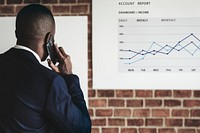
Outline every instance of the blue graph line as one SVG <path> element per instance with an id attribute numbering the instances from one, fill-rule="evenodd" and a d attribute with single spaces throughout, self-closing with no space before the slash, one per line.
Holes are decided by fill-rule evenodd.
<path id="1" fill-rule="evenodd" d="M 188 44 L 187 40 L 191 37 L 193 37 L 199 44 L 200 42 L 200 39 L 197 37 L 192 33 L 191 34 L 187 36 L 179 41 L 173 46 L 171 46 L 167 45 L 163 46 L 155 42 L 153 42 L 147 50 L 136 51 L 128 49 L 129 50 L 123 49 L 121 49 L 120 52 L 128 52 L 133 53 L 133 56 L 129 57 L 123 57 L 119 59 L 124 60 L 131 60 L 131 62 L 124 64 L 132 64 L 142 60 L 144 60 L 147 55 L 154 55 L 159 54 L 168 55 L 172 52 L 175 51 L 179 51 L 177 52 L 184 50 L 192 56 L 196 54 L 199 49 L 200 51 L 200 44 L 198 46 L 194 41 L 190 41 Z M 190 45 L 192 45 L 196 48 L 195 49 L 194 51 L 189 51 L 191 50 L 187 49 Z M 155 46 L 160 47 L 157 49 L 151 49 Z M 186 44 L 184 45 L 180 45 L 184 43 L 184 42 L 186 42 Z M 140 58 L 135 58 L 138 56 L 140 56 Z"/>

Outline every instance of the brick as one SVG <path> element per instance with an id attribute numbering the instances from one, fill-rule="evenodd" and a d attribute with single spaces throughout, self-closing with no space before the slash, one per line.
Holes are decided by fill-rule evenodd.
<path id="1" fill-rule="evenodd" d="M 142 119 L 128 119 L 127 121 L 127 125 L 130 126 L 144 126 L 144 120 Z"/>
<path id="2" fill-rule="evenodd" d="M 106 119 L 104 118 L 100 119 L 92 119 L 91 122 L 92 120 L 92 125 L 95 126 L 106 126 Z"/>
<path id="3" fill-rule="evenodd" d="M 0 6 L 0 14 L 13 14 L 14 12 L 14 6 Z"/>
<path id="4" fill-rule="evenodd" d="M 112 109 L 97 109 L 96 112 L 96 116 L 103 117 L 105 117 L 112 116 L 113 112 Z"/>
<path id="5" fill-rule="evenodd" d="M 200 119 L 186 119 L 185 122 L 185 126 L 190 127 L 200 127 Z"/>
<path id="6" fill-rule="evenodd" d="M 189 112 L 190 111 L 181 109 L 179 110 L 172 110 L 172 116 L 177 117 L 189 117 Z"/>
<path id="7" fill-rule="evenodd" d="M 143 100 L 127 100 L 127 107 L 142 107 L 143 105 Z"/>
<path id="8" fill-rule="evenodd" d="M 37 3 L 40 3 L 40 0 L 24 0 L 25 5 L 26 4 L 28 4 L 35 3 L 33 4 Z"/>
<path id="9" fill-rule="evenodd" d="M 121 131 L 121 133 L 137 133 L 137 129 L 133 128 L 122 128 Z"/>
<path id="10" fill-rule="evenodd" d="M 165 122 L 166 126 L 176 127 L 180 127 L 183 126 L 183 120 L 181 119 L 166 119 Z"/>
<path id="11" fill-rule="evenodd" d="M 92 0 L 78 0 L 78 3 L 92 3 Z"/>
<path id="12" fill-rule="evenodd" d="M 92 128 L 91 132 L 94 133 L 100 133 L 99 128 Z"/>
<path id="13" fill-rule="evenodd" d="M 58 3 L 58 0 L 42 0 L 42 3 L 45 4 L 54 4 Z"/>
<path id="14" fill-rule="evenodd" d="M 70 13 L 70 6 L 66 5 L 54 5 L 52 8 L 53 13 Z"/>
<path id="15" fill-rule="evenodd" d="M 200 117 L 200 109 L 192 109 L 190 113 L 191 113 L 191 117 Z"/>
<path id="16" fill-rule="evenodd" d="M 114 90 L 98 90 L 97 92 L 97 96 L 100 97 L 114 97 Z"/>
<path id="17" fill-rule="evenodd" d="M 75 5 L 71 7 L 71 13 L 85 14 L 87 14 L 89 12 L 89 8 L 88 5 Z"/>
<path id="18" fill-rule="evenodd" d="M 22 4 L 22 0 L 7 0 L 7 4 Z M 2 0 L 0 0 L 0 1 L 1 1 Z"/>
<path id="19" fill-rule="evenodd" d="M 119 129 L 117 128 L 102 128 L 102 133 L 118 133 Z"/>
<path id="20" fill-rule="evenodd" d="M 92 99 L 94 100 L 89 99 L 89 106 L 92 107 L 106 107 L 107 103 L 106 99 Z"/>
<path id="21" fill-rule="evenodd" d="M 92 89 L 90 90 L 88 90 L 88 96 L 89 98 L 97 96 L 96 95 L 96 91 Z"/>
<path id="22" fill-rule="evenodd" d="M 88 88 L 91 89 L 92 89 L 92 84 L 93 84 L 91 79 L 88 79 Z"/>
<path id="23" fill-rule="evenodd" d="M 136 97 L 152 97 L 152 91 L 150 90 L 136 90 Z"/>
<path id="24" fill-rule="evenodd" d="M 200 97 L 200 91 L 194 91 L 194 97 Z"/>
<path id="25" fill-rule="evenodd" d="M 88 14 L 90 15 L 87 15 L 88 21 L 88 40 L 90 41 L 88 41 L 90 45 L 88 45 L 88 51 L 92 51 L 92 40 L 91 42 L 92 38 L 92 21 L 91 23 L 92 19 L 92 15 Z M 91 55 L 92 57 L 92 54 Z M 91 58 L 91 60 L 92 60 L 92 59 Z"/>
<path id="26" fill-rule="evenodd" d="M 124 107 L 125 105 L 125 100 L 121 99 L 110 99 L 108 102 L 109 106 L 118 107 Z"/>
<path id="27" fill-rule="evenodd" d="M 133 97 L 133 90 L 116 90 L 116 96 L 119 97 Z"/>
<path id="28" fill-rule="evenodd" d="M 163 129 L 159 129 L 158 132 L 159 133 L 176 133 L 175 129 L 167 128 L 161 128 Z"/>
<path id="29" fill-rule="evenodd" d="M 153 109 L 152 112 L 152 116 L 155 117 L 169 117 L 170 113 L 169 109 Z"/>
<path id="30" fill-rule="evenodd" d="M 191 90 L 174 90 L 174 97 L 191 97 Z"/>
<path id="31" fill-rule="evenodd" d="M 139 133 L 156 133 L 156 128 L 140 128 L 139 131 Z"/>
<path id="32" fill-rule="evenodd" d="M 89 67 L 92 65 L 92 61 L 90 60 L 88 60 L 88 80 L 92 80 L 93 76 L 92 78 L 92 71 Z M 92 52 L 87 52 L 90 53 Z"/>
<path id="33" fill-rule="evenodd" d="M 184 100 L 183 104 L 184 102 L 184 107 L 199 107 L 200 105 L 200 100 Z"/>
<path id="34" fill-rule="evenodd" d="M 92 14 L 92 4 L 89 5 L 90 8 L 89 13 Z"/>
<path id="35" fill-rule="evenodd" d="M 170 90 L 156 90 L 155 93 L 155 97 L 171 97 L 172 95 L 172 91 Z"/>
<path id="36" fill-rule="evenodd" d="M 94 110 L 90 108 L 89 107 L 88 113 L 89 111 L 90 116 L 94 116 Z"/>
<path id="37" fill-rule="evenodd" d="M 92 60 L 88 60 L 88 79 L 92 79 L 93 75 L 92 70 Z M 91 54 L 93 53 L 90 51 L 88 51 L 88 56 L 93 56 Z M 88 45 L 92 45 L 89 43 L 88 41 Z"/>
<path id="38" fill-rule="evenodd" d="M 17 5 L 15 10 L 16 14 L 25 6 L 21 6 Z"/>
<path id="39" fill-rule="evenodd" d="M 118 118 L 109 118 L 108 121 L 108 125 L 111 126 L 125 126 L 125 119 L 120 118 L 122 119 Z"/>
<path id="40" fill-rule="evenodd" d="M 164 106 L 173 107 L 177 106 L 181 106 L 181 101 L 179 100 L 164 100 Z"/>
<path id="41" fill-rule="evenodd" d="M 147 126 L 163 126 L 163 119 L 146 119 L 146 123 L 145 121 L 146 125 Z"/>
<path id="42" fill-rule="evenodd" d="M 92 26 L 91 21 L 92 21 L 90 17 L 92 16 L 90 15 L 88 15 L 88 22 L 89 20 L 88 25 L 88 33 L 89 31 L 88 35 L 88 39 L 91 40 L 92 40 Z M 88 41 L 88 52 L 89 52 L 91 53 L 87 56 L 90 56 L 91 58 L 92 54 L 92 41 Z M 91 61 L 91 65 L 89 66 L 92 70 L 92 58 Z"/>
<path id="43" fill-rule="evenodd" d="M 145 106 L 148 107 L 158 107 L 162 105 L 162 100 L 145 100 Z"/>
<path id="44" fill-rule="evenodd" d="M 133 117 L 149 117 L 150 115 L 150 109 L 134 109 L 133 112 Z"/>
<path id="45" fill-rule="evenodd" d="M 114 112 L 114 116 L 116 116 L 119 117 L 117 116 L 124 117 L 130 117 L 131 115 L 131 109 L 115 109 Z"/>
<path id="46" fill-rule="evenodd" d="M 76 0 L 60 0 L 60 3 L 76 3 Z"/>
<path id="47" fill-rule="evenodd" d="M 195 129 L 178 129 L 178 133 L 195 133 Z"/>

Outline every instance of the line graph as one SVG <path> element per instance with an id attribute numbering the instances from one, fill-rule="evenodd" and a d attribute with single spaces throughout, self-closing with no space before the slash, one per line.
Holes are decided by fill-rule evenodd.
<path id="1" fill-rule="evenodd" d="M 119 22 L 119 72 L 146 71 L 157 71 L 179 72 L 185 71 L 183 72 L 199 71 L 200 63 L 200 24 L 199 26 L 200 20 L 199 18 L 177 18 L 171 19 L 153 18 L 143 19 L 131 18 L 126 19 L 120 19 Z"/>
<path id="2" fill-rule="evenodd" d="M 130 49 L 129 50 L 123 49 L 119 50 L 122 52 L 128 52 L 133 53 L 133 56 L 129 57 L 122 57 L 121 60 L 133 60 L 132 62 L 126 63 L 124 64 L 132 64 L 141 60 L 145 59 L 145 58 L 148 54 L 153 55 L 160 54 L 169 55 L 171 52 L 176 51 L 178 52 L 184 50 L 190 55 L 192 56 L 196 53 L 197 53 L 198 50 L 200 50 L 200 39 L 196 37 L 192 32 L 191 34 L 186 37 L 180 41 L 177 41 L 179 42 L 174 45 L 176 46 L 170 46 L 168 45 L 162 46 L 159 44 L 155 42 L 153 42 L 149 48 L 148 49 L 148 50 L 135 51 Z M 198 41 L 199 43 L 199 45 L 192 41 L 183 45 L 181 44 L 184 43 L 185 40 L 186 42 L 188 38 L 189 38 L 192 37 Z M 155 45 L 158 46 L 158 49 L 153 49 L 151 48 Z M 137 56 L 141 56 L 141 58 L 135 60 L 133 59 L 137 57 Z M 192 50 L 187 48 L 189 47 L 190 47 L 190 46 L 194 48 Z"/>

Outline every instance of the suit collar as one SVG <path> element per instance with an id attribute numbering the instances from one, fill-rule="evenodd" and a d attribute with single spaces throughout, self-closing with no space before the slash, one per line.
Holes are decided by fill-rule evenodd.
<path id="1" fill-rule="evenodd" d="M 17 49 L 13 47 L 13 48 L 10 49 L 4 53 L 5 56 L 13 58 L 17 58 L 23 60 L 29 60 L 30 61 L 41 65 L 41 64 L 38 60 L 33 54 L 33 53 L 30 52 L 26 50 L 22 49 Z"/>
<path id="2" fill-rule="evenodd" d="M 21 49 L 31 52 L 33 54 L 40 64 L 41 64 L 41 60 L 38 54 L 29 48 L 21 45 L 15 45 L 14 48 L 17 49 Z"/>

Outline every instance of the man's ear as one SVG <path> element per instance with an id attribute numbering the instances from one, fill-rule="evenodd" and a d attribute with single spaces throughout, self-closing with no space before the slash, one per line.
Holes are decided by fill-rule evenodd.
<path id="1" fill-rule="evenodd" d="M 45 43 L 48 43 L 52 35 L 51 36 L 50 32 L 48 32 L 45 37 Z"/>

